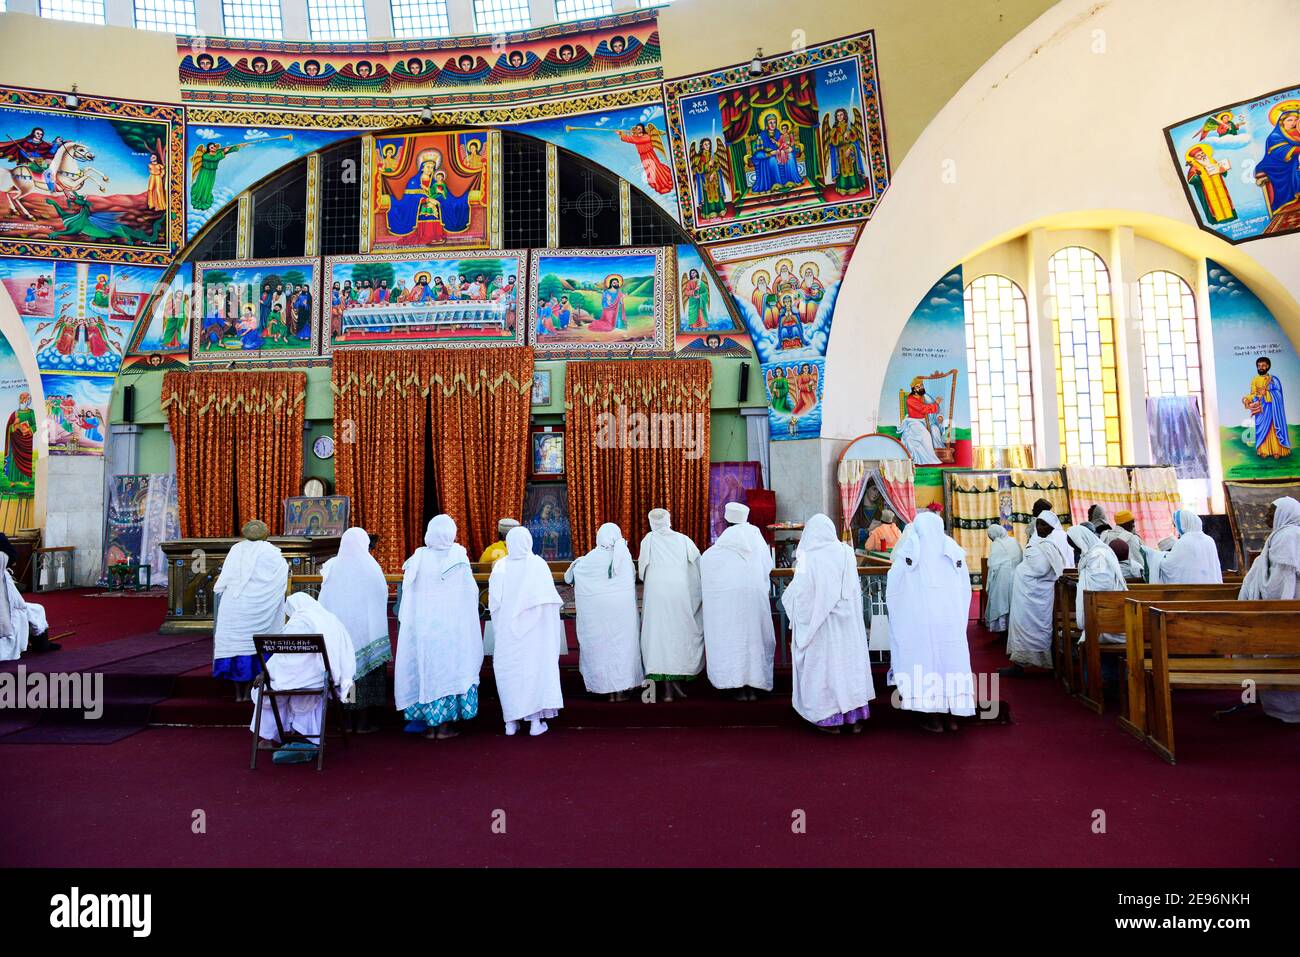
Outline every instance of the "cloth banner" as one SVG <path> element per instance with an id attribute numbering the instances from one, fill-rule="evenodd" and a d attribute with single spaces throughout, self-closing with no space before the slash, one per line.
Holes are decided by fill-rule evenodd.
<path id="1" fill-rule="evenodd" d="M 966 551 L 968 565 L 977 574 L 980 567 L 980 560 L 988 555 L 991 543 L 986 531 L 990 523 L 1000 522 L 998 478 L 997 473 L 968 474 L 949 472 L 951 500 L 948 504 L 953 539 Z"/>
<path id="2" fill-rule="evenodd" d="M 842 528 L 845 535 L 849 535 L 854 514 L 862 500 L 866 485 L 869 471 L 867 463 L 862 460 L 850 459 L 839 462 L 837 473 L 842 510 Z"/>
<path id="3" fill-rule="evenodd" d="M 725 462 L 709 463 L 709 497 L 710 543 L 716 540 L 727 527 L 724 513 L 726 504 L 733 502 L 745 504 L 748 490 L 763 488 L 761 463 L 756 461 L 744 462 Z"/>
<path id="4" fill-rule="evenodd" d="M 1065 470 L 1068 487 L 1068 498 L 1072 525 L 1086 522 L 1090 507 L 1094 504 L 1102 504 L 1113 525 L 1116 512 L 1122 510 L 1133 510 L 1134 503 L 1128 469 L 1121 467 L 1094 467 L 1068 465 Z"/>
<path id="5" fill-rule="evenodd" d="M 1071 523 L 1063 474 L 1060 469 L 1042 469 L 1038 470 L 1012 469 L 1011 475 L 1013 533 L 1022 546 L 1028 542 L 1033 503 L 1040 498 L 1047 499 L 1065 528 Z"/>
<path id="6" fill-rule="evenodd" d="M 168 474 L 115 475 L 110 483 L 104 556 L 105 576 L 109 565 L 125 561 L 150 566 L 153 585 L 161 585 L 166 583 L 167 564 L 159 543 L 180 537 L 180 530 L 176 475 Z"/>
<path id="7" fill-rule="evenodd" d="M 1176 470 L 1171 467 L 1134 468 L 1131 475 L 1133 500 L 1131 509 L 1135 518 L 1135 532 L 1145 543 L 1154 544 L 1166 538 L 1174 537 L 1173 512 L 1181 506 L 1181 493 L 1178 487 Z"/>
<path id="8" fill-rule="evenodd" d="M 1193 396 L 1169 396 L 1146 399 L 1146 412 L 1153 460 L 1175 467 L 1178 479 L 1204 479 L 1209 477 L 1207 447 L 1201 411 L 1197 398 Z"/>
<path id="9" fill-rule="evenodd" d="M 1236 546 L 1240 552 L 1239 561 L 1241 571 L 1246 571 L 1252 556 L 1260 552 L 1271 530 L 1268 514 L 1270 506 L 1276 499 L 1289 496 L 1300 499 L 1300 483 L 1294 482 L 1267 483 L 1263 482 L 1229 482 L 1224 483 L 1227 512 L 1231 518 Z"/>
<path id="10" fill-rule="evenodd" d="M 882 492 L 887 502 L 898 517 L 908 523 L 915 521 L 916 511 L 913 462 L 909 459 L 885 459 L 880 461 L 879 470 L 882 482 Z"/>

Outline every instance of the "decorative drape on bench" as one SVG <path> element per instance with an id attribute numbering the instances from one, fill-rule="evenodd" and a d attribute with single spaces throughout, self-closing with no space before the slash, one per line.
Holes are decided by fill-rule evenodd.
<path id="1" fill-rule="evenodd" d="M 178 503 L 182 536 L 193 537 L 229 537 L 250 520 L 261 519 L 275 535 L 283 530 L 283 499 L 301 493 L 306 374 L 302 372 L 167 372 L 164 377 L 161 406 L 167 412 L 177 459 Z"/>
<path id="2" fill-rule="evenodd" d="M 647 512 L 660 506 L 672 512 L 674 528 L 692 538 L 702 550 L 709 544 L 709 476 L 711 363 L 695 360 L 569 362 L 565 376 L 566 428 L 566 472 L 574 550 L 579 555 L 593 547 L 597 528 L 604 522 L 617 522 L 634 550 L 649 529 Z"/>
<path id="3" fill-rule="evenodd" d="M 394 574 L 423 539 L 425 436 L 429 436 L 440 508 L 456 520 L 459 540 L 474 559 L 496 538 L 495 527 L 500 516 L 521 519 L 533 364 L 532 348 L 468 350 L 388 351 L 351 350 L 335 352 L 331 374 L 335 396 L 336 491 L 351 498 L 352 522 L 381 537 L 375 555 L 386 571 Z"/>

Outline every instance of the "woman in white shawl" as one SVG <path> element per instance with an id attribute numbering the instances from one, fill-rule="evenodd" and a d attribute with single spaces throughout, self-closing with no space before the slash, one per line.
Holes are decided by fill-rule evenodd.
<path id="1" fill-rule="evenodd" d="M 338 617 L 346 626 L 356 652 L 356 663 L 354 700 L 345 707 L 356 715 L 356 733 L 370 733 L 379 729 L 371 720 L 371 709 L 381 707 L 387 702 L 387 664 L 392 658 L 387 612 L 388 588 L 382 568 L 371 555 L 369 534 L 360 527 L 346 529 L 341 538 L 337 555 L 321 565 L 322 584 L 319 596 L 321 606 Z"/>
<path id="2" fill-rule="evenodd" d="M 352 689 L 355 670 L 355 653 L 347 629 L 339 618 L 326 610 L 307 593 L 299 592 L 289 597 L 285 605 L 290 620 L 279 631 L 287 635 L 323 634 L 333 685 L 340 698 L 346 698 Z M 265 663 L 274 689 L 285 690 L 322 687 L 325 676 L 324 665 L 318 654 L 272 654 Z M 324 703 L 322 696 L 302 696 L 276 698 L 274 706 L 278 710 L 284 731 L 305 739 L 318 738 L 322 731 Z M 272 709 L 272 699 L 263 697 L 260 687 L 254 693 L 254 717 L 249 729 L 259 733 L 266 747 L 272 747 L 281 740 Z M 275 763 L 294 763 L 311 760 L 317 745 L 300 741 L 287 744 L 276 756 Z"/>
<path id="3" fill-rule="evenodd" d="M 748 508 L 727 506 L 729 525 L 699 560 L 702 595 L 702 613 L 708 680 L 717 689 L 736 689 L 738 701 L 757 701 L 757 690 L 772 691 L 776 639 L 772 619 L 770 574 L 773 564 L 770 551 L 760 532 L 746 521 Z"/>
<path id="4" fill-rule="evenodd" d="M 422 733 L 428 738 L 446 739 L 457 735 L 452 723 L 474 718 L 478 711 L 480 674 L 484 658 L 484 646 L 479 619 L 479 593 L 465 548 L 456 543 L 457 527 L 448 515 L 437 515 L 428 523 L 424 543 L 405 563 L 399 617 L 399 634 L 394 676 L 395 703 L 407 722 L 406 732 Z"/>
<path id="5" fill-rule="evenodd" d="M 1004 527 L 995 522 L 989 525 L 986 533 L 992 542 L 988 558 L 988 579 L 983 583 L 986 594 L 984 622 L 987 629 L 995 633 L 1005 633 L 1007 629 L 1014 572 L 1024 556 L 1019 541 L 1009 535 Z"/>
<path id="6" fill-rule="evenodd" d="M 252 640 L 253 634 L 278 634 L 284 623 L 284 599 L 288 578 L 288 565 L 278 547 L 267 541 L 268 529 L 264 523 L 254 520 L 243 527 L 244 540 L 235 544 L 228 553 L 212 590 L 220 597 L 214 629 L 214 655 L 213 676 L 235 682 L 235 701 L 248 700 L 248 686 L 260 670 Z"/>
<path id="7" fill-rule="evenodd" d="M 565 581 L 575 587 L 576 629 L 579 647 L 579 669 L 588 692 L 608 695 L 611 702 L 627 700 L 627 690 L 641 685 L 645 677 L 642 665 L 636 593 L 636 571 L 626 542 L 618 525 L 606 522 L 597 529 L 596 547 L 573 562 L 565 572 Z"/>
<path id="8" fill-rule="evenodd" d="M 512 529 L 506 537 L 507 556 L 494 565 L 489 580 L 489 606 L 495 634 L 494 669 L 507 735 L 517 734 L 520 720 L 530 721 L 530 735 L 536 736 L 547 732 L 546 719 L 555 717 L 563 706 L 558 660 L 567 645 L 560 614 L 562 604 L 546 561 L 533 553 L 531 533 L 523 526 Z"/>
<path id="9" fill-rule="evenodd" d="M 1169 552 L 1161 554 L 1153 581 L 1169 584 L 1213 584 L 1222 583 L 1222 572 L 1217 545 L 1212 538 L 1202 530 L 1202 521 L 1199 515 L 1189 509 L 1182 509 L 1175 513 L 1175 525 L 1180 534 Z"/>
<path id="10" fill-rule="evenodd" d="M 1294 600 L 1300 597 L 1300 501 L 1292 497 L 1282 497 L 1272 503 L 1272 530 L 1260 555 L 1256 557 L 1244 579 L 1239 595 L 1239 600 Z M 1265 713 L 1288 724 L 1300 723 L 1300 692 L 1261 691 L 1258 698 Z"/>
<path id="11" fill-rule="evenodd" d="M 832 733 L 846 725 L 858 734 L 861 722 L 869 718 L 869 702 L 875 697 L 856 559 L 851 546 L 838 540 L 834 523 L 822 513 L 809 518 L 797 547 L 795 572 L 781 599 L 792 626 L 793 705 L 799 714 L 820 730 Z"/>
<path id="12" fill-rule="evenodd" d="M 702 597 L 698 561 L 700 554 L 694 542 L 688 537 L 671 529 L 671 514 L 663 509 L 654 509 L 648 514 L 651 530 L 642 540 L 638 556 L 638 574 L 644 583 L 641 634 L 642 657 L 648 679 L 667 683 L 663 700 L 668 703 L 685 694 L 679 682 L 693 680 L 704 668 L 704 643 L 702 621 Z"/>
<path id="13" fill-rule="evenodd" d="M 900 709 L 917 712 L 924 730 L 941 733 L 945 728 L 937 715 L 947 713 L 946 730 L 958 731 L 957 717 L 975 714 L 974 685 L 967 638 L 971 585 L 964 549 L 944 533 L 942 520 L 933 511 L 917 515 L 913 534 L 893 549 L 887 580 L 887 603 L 890 626 L 891 669 L 888 682 L 896 687 Z"/>
<path id="14" fill-rule="evenodd" d="M 0 587 L 0 661 L 17 659 L 28 649 L 29 641 L 34 631 L 38 636 L 47 630 L 48 626 L 43 605 L 25 602 L 8 569 L 8 556 L 0 551 L 0 578 L 4 579 Z M 39 642 L 34 650 L 42 650 Z"/>
<path id="15" fill-rule="evenodd" d="M 1066 534 L 1061 525 L 1059 517 L 1048 508 L 1042 511 L 1036 515 L 1033 530 L 1026 547 L 1026 551 L 1044 542 L 1052 544 L 1061 553 L 1064 568 L 1075 568 L 1075 557 Z M 1048 531 L 1046 535 L 1039 531 L 1038 521 L 1045 522 Z"/>
<path id="16" fill-rule="evenodd" d="M 1084 525 L 1077 525 L 1070 528 L 1068 539 L 1079 549 L 1078 568 L 1078 592 L 1076 596 L 1076 625 L 1081 631 L 1085 624 L 1085 597 L 1086 592 L 1127 591 L 1127 584 L 1118 558 L 1109 544 L 1103 544 L 1101 540 L 1091 529 Z M 1101 641 L 1107 643 L 1124 643 L 1124 634 L 1102 633 Z"/>
<path id="17" fill-rule="evenodd" d="M 1060 532 L 1059 520 L 1049 511 L 1043 511 L 1036 520 L 1037 543 L 1026 549 L 1024 559 L 1015 570 L 1008 620 L 1008 653 L 1013 665 L 999 670 L 1001 676 L 1014 677 L 1024 675 L 1025 666 L 1049 668 L 1053 665 L 1051 653 L 1055 583 L 1066 567 L 1063 555 L 1050 538 L 1054 530 Z M 1065 550 L 1072 553 L 1067 543 Z"/>

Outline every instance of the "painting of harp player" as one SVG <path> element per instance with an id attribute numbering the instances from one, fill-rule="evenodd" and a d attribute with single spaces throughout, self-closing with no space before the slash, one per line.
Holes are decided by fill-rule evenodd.
<path id="1" fill-rule="evenodd" d="M 947 439 L 947 430 L 942 398 L 933 396 L 926 390 L 926 377 L 916 376 L 911 382 L 902 405 L 899 437 L 916 465 L 939 465 L 953 462 L 953 454 Z"/>

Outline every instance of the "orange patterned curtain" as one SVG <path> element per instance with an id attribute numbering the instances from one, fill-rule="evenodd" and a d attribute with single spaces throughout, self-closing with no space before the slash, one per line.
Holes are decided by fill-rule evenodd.
<path id="1" fill-rule="evenodd" d="M 349 350 L 336 352 L 331 366 L 334 392 L 335 478 L 337 494 L 350 496 L 351 523 L 379 536 L 375 556 L 386 572 L 395 573 L 423 538 L 421 523 L 424 497 L 427 412 L 426 385 L 427 353 L 415 352 Z"/>
<path id="2" fill-rule="evenodd" d="M 243 523 L 255 518 L 266 522 L 274 535 L 282 531 L 284 498 L 299 494 L 302 475 L 302 454 L 306 374 L 299 372 L 231 372 L 215 373 L 169 372 L 164 376 L 162 406 L 167 411 L 177 457 L 178 501 L 182 534 L 191 537 L 230 537 Z"/>
<path id="3" fill-rule="evenodd" d="M 658 506 L 670 510 L 674 528 L 691 537 L 702 549 L 708 545 L 708 514 L 711 364 L 697 360 L 652 360 L 638 361 L 570 362 L 566 370 L 566 472 L 570 515 L 575 555 L 594 547 L 596 529 L 604 522 L 616 522 L 634 549 L 649 529 L 647 513 Z"/>
<path id="4" fill-rule="evenodd" d="M 431 426 L 433 466 L 441 510 L 456 519 L 459 539 L 474 561 L 496 538 L 496 522 L 502 517 L 522 518 L 534 355 L 531 347 L 523 348 L 472 350 L 441 350 L 424 353 Z"/>

